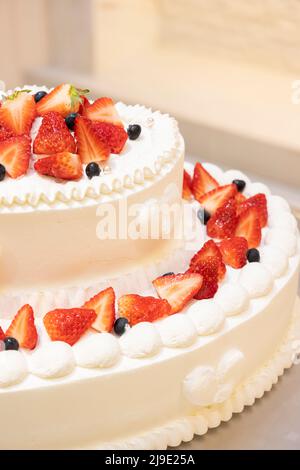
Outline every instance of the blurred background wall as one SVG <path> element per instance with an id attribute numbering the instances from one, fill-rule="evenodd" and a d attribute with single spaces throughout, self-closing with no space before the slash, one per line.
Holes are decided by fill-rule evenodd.
<path id="1" fill-rule="evenodd" d="M 229 167 L 238 167 L 269 183 L 300 209 L 300 105 L 293 100 L 300 75 L 300 0 L 25 0 L 0 0 L 1 27 L 0 32 L 1 49 L 0 76 L 8 88 L 26 82 L 53 85 L 67 80 L 77 85 L 90 88 L 95 96 L 104 94 L 132 103 L 139 102 L 174 114 L 179 121 L 186 140 L 188 154 Z"/>

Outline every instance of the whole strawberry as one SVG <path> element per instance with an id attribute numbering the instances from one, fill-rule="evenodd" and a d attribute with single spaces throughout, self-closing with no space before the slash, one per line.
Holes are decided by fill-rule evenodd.
<path id="1" fill-rule="evenodd" d="M 36 154 L 44 154 L 48 155 L 67 151 L 72 153 L 76 153 L 76 145 L 74 139 L 69 130 L 62 116 L 58 113 L 53 111 L 45 114 L 43 120 L 33 144 L 33 152 Z"/>
<path id="2" fill-rule="evenodd" d="M 58 309 L 48 312 L 45 316 L 43 320 L 46 329 L 52 341 L 62 341 L 67 343 L 71 346 L 76 343 L 92 324 L 95 320 L 97 316 L 94 310 L 91 309 L 76 308 L 72 309 Z"/>

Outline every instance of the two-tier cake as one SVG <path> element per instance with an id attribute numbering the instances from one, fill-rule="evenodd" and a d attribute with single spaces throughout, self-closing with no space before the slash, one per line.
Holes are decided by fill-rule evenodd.
<path id="1" fill-rule="evenodd" d="M 0 449 L 128 448 L 159 449 L 177 445 L 227 420 L 268 391 L 300 351 L 299 310 L 297 291 L 299 272 L 299 245 L 297 224 L 286 201 L 272 194 L 264 184 L 252 182 L 237 170 L 224 171 L 212 164 L 184 165 L 184 143 L 175 119 L 141 106 L 127 106 L 104 97 L 91 102 L 86 91 L 64 83 L 52 90 L 29 86 L 2 94 L 0 112 L 0 414 L 6 425 L 0 439 Z"/>

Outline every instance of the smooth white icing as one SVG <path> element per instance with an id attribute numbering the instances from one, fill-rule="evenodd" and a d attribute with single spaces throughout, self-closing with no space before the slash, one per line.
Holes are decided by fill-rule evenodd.
<path id="1" fill-rule="evenodd" d="M 247 291 L 252 298 L 263 296 L 267 294 L 271 290 L 273 283 L 272 275 L 261 263 L 255 262 L 246 265 L 242 268 L 239 274 L 239 280 L 242 285 Z"/>
<path id="2" fill-rule="evenodd" d="M 287 270 L 288 266 L 288 258 L 286 254 L 279 248 L 272 246 L 264 246 L 260 248 L 260 261 L 272 274 L 275 279 L 285 274 Z"/>
<path id="3" fill-rule="evenodd" d="M 247 308 L 249 303 L 249 295 L 245 288 L 241 285 L 237 283 L 227 283 L 220 286 L 215 296 L 215 300 L 221 307 L 224 312 L 227 316 L 231 316 L 239 314 Z"/>
<path id="4" fill-rule="evenodd" d="M 152 323 L 146 322 L 142 322 L 137 324 L 130 329 L 126 331 L 124 335 L 121 337 L 120 342 L 121 349 L 124 355 L 133 358 L 143 358 L 152 356 L 156 354 L 159 350 L 161 346 L 161 340 L 159 335 L 155 327 Z"/>
<path id="5" fill-rule="evenodd" d="M 297 237 L 292 233 L 285 229 L 279 228 L 269 229 L 265 239 L 266 244 L 279 248 L 288 256 L 292 256 L 295 254 L 297 247 Z"/>
<path id="6" fill-rule="evenodd" d="M 72 372 L 75 366 L 75 361 L 72 347 L 67 344 L 67 343 L 59 341 L 56 341 L 47 343 L 34 351 L 32 355 L 28 358 L 29 364 L 29 368 L 32 374 L 45 379 L 64 377 Z"/>
<path id="7" fill-rule="evenodd" d="M 214 299 L 204 299 L 194 303 L 188 310 L 187 314 L 194 324 L 199 335 L 209 335 L 214 333 L 218 331 L 221 327 L 225 319 L 225 315 L 222 309 Z"/>
<path id="8" fill-rule="evenodd" d="M 194 325 L 187 315 L 185 314 L 178 313 L 164 319 L 156 323 L 156 325 L 164 346 L 173 348 L 178 348 L 187 347 L 194 343 L 197 337 L 197 332 Z"/>
<path id="9" fill-rule="evenodd" d="M 0 387 L 6 387 L 11 386 L 20 382 L 26 377 L 27 373 L 27 366 L 26 361 L 24 357 L 21 352 L 13 350 L 9 350 L 5 351 L 0 351 Z"/>
<path id="10" fill-rule="evenodd" d="M 86 368 L 104 368 L 111 367 L 117 363 L 120 358 L 120 348 L 119 343 L 115 337 L 108 333 L 100 333 L 98 334 L 93 334 L 87 337 L 82 338 L 79 342 L 74 345 L 73 350 L 77 365 Z"/>

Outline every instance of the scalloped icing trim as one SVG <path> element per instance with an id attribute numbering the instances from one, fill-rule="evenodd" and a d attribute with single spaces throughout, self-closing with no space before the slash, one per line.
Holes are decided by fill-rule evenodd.
<path id="1" fill-rule="evenodd" d="M 116 104 L 122 117 L 126 117 L 127 122 L 138 122 L 149 128 L 157 124 L 163 125 L 163 134 L 166 139 L 161 149 L 147 165 L 136 167 L 119 177 L 111 175 L 109 167 L 110 159 L 108 159 L 104 168 L 104 174 L 97 179 L 89 180 L 84 177 L 79 182 L 70 181 L 61 183 L 39 176 L 30 168 L 28 174 L 21 178 L 13 181 L 9 179 L 8 183 L 2 183 L 2 189 L 6 190 L 6 194 L 0 194 L 0 205 L 7 209 L 17 207 L 25 209 L 27 205 L 31 208 L 47 206 L 52 207 L 56 204 L 62 203 L 69 204 L 84 203 L 91 204 L 105 196 L 107 200 L 117 197 L 124 191 L 132 193 L 138 190 L 143 186 L 159 179 L 172 169 L 177 161 L 184 153 L 184 141 L 179 131 L 177 121 L 167 114 L 163 114 L 140 105 L 128 106 L 120 102 Z M 48 91 L 46 87 L 29 86 L 25 85 L 22 89 L 32 89 L 31 93 L 41 90 Z M 18 185 L 16 193 L 16 187 L 9 191 L 13 183 Z M 38 132 L 33 129 L 34 135 Z M 14 90 L 8 90 L 8 94 Z"/>
<path id="2" fill-rule="evenodd" d="M 237 387 L 229 398 L 221 404 L 206 407 L 196 408 L 192 416 L 190 415 L 174 420 L 168 422 L 163 426 L 154 428 L 145 433 L 138 435 L 129 437 L 125 440 L 108 442 L 97 446 L 93 445 L 93 449 L 106 450 L 165 450 L 168 446 L 173 447 L 179 446 L 183 442 L 188 442 L 192 440 L 195 435 L 205 435 L 209 429 L 218 427 L 221 423 L 229 421 L 234 413 L 241 413 L 245 406 L 252 406 L 256 399 L 262 398 L 265 393 L 270 391 L 273 385 L 277 383 L 280 376 L 283 375 L 284 371 L 292 366 L 295 355 L 295 342 L 298 343 L 300 339 L 300 299 L 297 298 L 289 331 L 283 341 L 278 350 L 271 359 L 264 364 L 258 371 Z"/>

